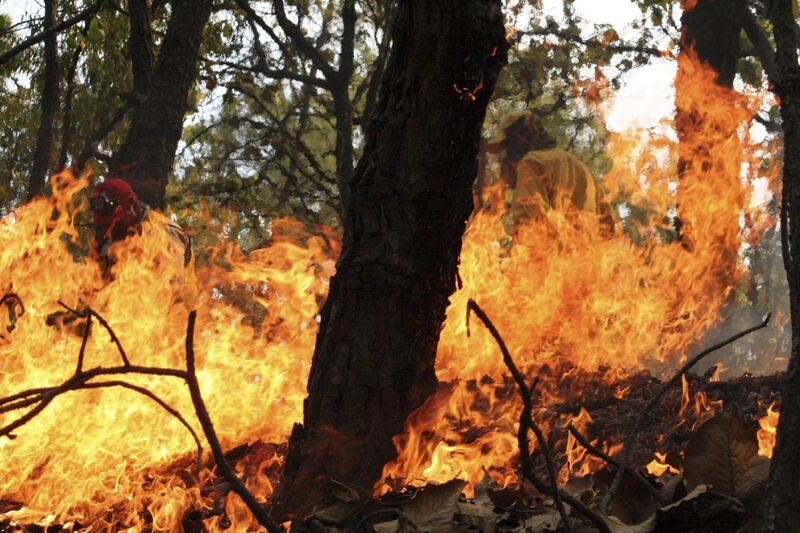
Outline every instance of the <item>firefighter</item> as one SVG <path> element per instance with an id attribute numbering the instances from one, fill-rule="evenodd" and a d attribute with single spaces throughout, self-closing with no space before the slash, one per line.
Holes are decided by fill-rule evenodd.
<path id="1" fill-rule="evenodd" d="M 591 212 L 601 216 L 601 220 L 608 231 L 613 231 L 612 207 L 604 200 L 598 182 L 586 164 L 572 154 L 558 147 L 555 140 L 543 127 L 540 120 L 530 111 L 509 113 L 501 122 L 499 134 L 486 145 L 488 153 L 504 153 L 501 165 L 501 179 L 508 185 L 510 192 L 510 215 L 515 222 L 522 218 L 536 218 L 551 209 L 575 209 Z"/>
<path id="2" fill-rule="evenodd" d="M 173 285 L 177 285 L 178 298 L 191 308 L 196 298 L 196 284 L 190 238 L 181 228 L 159 213 L 150 209 L 147 205 L 139 200 L 131 187 L 126 181 L 116 178 L 108 178 L 93 188 L 90 199 L 90 206 L 93 213 L 93 223 L 95 234 L 93 250 L 101 264 L 104 278 L 111 279 L 111 269 L 115 261 L 110 251 L 112 244 L 142 233 L 143 225 L 152 224 L 162 228 L 171 239 L 171 251 L 178 261 L 182 262 L 184 273 L 179 279 L 169 280 Z"/>

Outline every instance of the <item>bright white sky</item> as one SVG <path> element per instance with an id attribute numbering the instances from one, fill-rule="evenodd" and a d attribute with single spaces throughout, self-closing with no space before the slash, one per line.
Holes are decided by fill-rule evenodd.
<path id="1" fill-rule="evenodd" d="M 662 119 L 671 117 L 674 113 L 674 79 L 677 67 L 675 62 L 667 59 L 656 59 L 647 65 L 633 69 L 623 76 L 621 89 L 617 91 L 606 112 L 606 124 L 609 129 L 615 131 L 622 131 L 632 127 L 650 128 L 657 126 Z M 576 15 L 593 24 L 611 24 L 622 37 L 632 39 L 631 24 L 642 17 L 641 10 L 629 0 L 575 0 Z M 543 11 L 559 20 L 561 16 L 562 1 L 556 0 L 543 0 Z"/>

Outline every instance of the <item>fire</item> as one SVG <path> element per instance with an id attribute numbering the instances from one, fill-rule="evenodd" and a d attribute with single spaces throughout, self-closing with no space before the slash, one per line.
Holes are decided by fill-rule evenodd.
<path id="1" fill-rule="evenodd" d="M 765 416 L 758 420 L 760 428 L 757 433 L 758 445 L 758 454 L 771 459 L 776 440 L 776 436 L 778 424 L 780 417 L 780 412 L 775 409 L 774 401 L 768 408 Z"/>
<path id="2" fill-rule="evenodd" d="M 659 477 L 666 473 L 676 474 L 680 474 L 679 470 L 671 465 L 667 461 L 667 455 L 659 452 L 655 452 L 653 460 L 646 465 L 647 472 L 655 477 Z"/>
<path id="3" fill-rule="evenodd" d="M 81 338 L 76 325 L 46 326 L 47 316 L 59 311 L 58 298 L 73 307 L 89 305 L 107 319 L 123 343 L 133 364 L 180 368 L 184 365 L 183 339 L 188 311 L 181 297 L 182 287 L 168 281 L 184 276 L 182 261 L 172 261 L 169 238 L 153 225 L 144 225 L 143 234 L 118 245 L 112 281 L 104 282 L 96 262 L 84 256 L 78 224 L 84 209 L 86 180 L 64 173 L 53 177 L 54 196 L 24 205 L 0 222 L 0 280 L 4 290 L 18 292 L 27 309 L 0 347 L 0 391 L 5 395 L 28 388 L 56 384 L 73 374 Z M 271 246 L 247 256 L 227 244 L 213 250 L 206 265 L 198 267 L 199 292 L 197 336 L 198 378 L 212 418 L 226 449 L 255 438 L 283 443 L 294 422 L 301 418 L 310 352 L 314 342 L 319 295 L 325 294 L 333 266 L 330 257 L 336 254 L 322 237 L 307 235 L 295 240 L 299 225 L 291 221 L 274 224 Z M 214 480 L 210 470 L 202 470 L 194 482 L 191 436 L 151 401 L 123 389 L 75 392 L 56 399 L 41 415 L 15 432 L 16 440 L 0 439 L 1 498 L 22 503 L 27 514 L 52 515 L 54 520 L 143 529 L 150 521 L 156 530 L 173 530 L 187 510 L 206 508 L 199 488 Z M 189 391 L 166 378 L 130 379 L 148 389 L 193 421 Z M 118 356 L 104 331 L 96 327 L 88 343 L 85 368 L 118 365 Z M 261 498 L 269 495 L 273 487 L 259 467 L 246 481 Z M 264 463 L 281 462 L 279 457 L 264 457 Z M 1 415 L 0 424 L 9 423 L 9 415 Z M 256 323 L 251 317 L 259 312 L 263 318 Z M 253 298 L 237 299 L 238 291 Z"/>
<path id="4" fill-rule="evenodd" d="M 463 288 L 454 295 L 440 343 L 436 372 L 444 386 L 408 419 L 406 433 L 397 437 L 398 459 L 385 466 L 384 476 L 396 485 L 463 478 L 474 485 L 487 469 L 501 486 L 515 483 L 516 433 L 521 404 L 491 336 L 476 326 L 468 338 L 464 312 L 468 298 L 475 298 L 492 317 L 524 373 L 540 377 L 533 417 L 546 433 L 570 423 L 547 408 L 568 398 L 581 397 L 584 374 L 602 370 L 613 385 L 633 369 L 673 367 L 715 322 L 745 267 L 736 257 L 744 242 L 754 242 L 769 222 L 748 199 L 760 165 L 746 132 L 755 107 L 747 98 L 714 85 L 711 72 L 686 54 L 681 59 L 678 98 L 700 116 L 683 147 L 668 137 L 635 132 L 615 136 L 608 149 L 615 166 L 603 181 L 611 196 L 652 210 L 651 222 L 638 229 L 630 218 L 620 220 L 612 235 L 594 213 L 552 210 L 509 229 L 500 186 L 490 192 L 495 200 L 475 214 L 464 241 L 460 269 Z M 0 498 L 20 502 L 25 520 L 76 521 L 96 528 L 176 530 L 187 511 L 222 506 L 228 514 L 203 519 L 206 527 L 244 529 L 252 521 L 235 495 L 217 503 L 206 488 L 216 484 L 212 470 L 193 471 L 193 441 L 182 426 L 146 399 L 125 391 L 92 390 L 59 397 L 41 415 L 17 431 L 15 440 L 0 439 Z M 24 205 L 0 222 L 0 283 L 5 292 L 18 292 L 27 309 L 0 343 L 0 395 L 59 382 L 72 374 L 80 342 L 75 325 L 45 326 L 59 299 L 72 306 L 90 305 L 109 321 L 135 364 L 182 368 L 187 307 L 178 284 L 168 282 L 183 277 L 182 266 L 171 260 L 170 242 L 153 227 L 115 247 L 118 259 L 111 282 L 104 281 L 96 263 L 85 256 L 86 235 L 79 230 L 88 180 L 65 173 L 53 177 L 54 196 Z M 293 424 L 300 419 L 316 332 L 316 316 L 338 253 L 338 240 L 328 229 L 315 236 L 293 221 L 277 221 L 267 247 L 247 254 L 226 242 L 198 252 L 197 336 L 198 376 L 206 403 L 226 450 L 245 442 L 285 442 Z M 281 453 L 266 451 L 236 467 L 259 499 L 270 496 Z M 134 379 L 186 415 L 193 413 L 187 391 L 165 378 Z M 601 466 L 568 437 L 558 445 L 568 453 L 564 477 L 585 474 Z M 89 339 L 86 367 L 117 364 L 113 347 L 99 329 Z M 661 242 L 658 226 L 677 207 L 684 224 L 684 242 Z M 589 429 L 589 414 L 583 409 L 570 421 L 583 431 Z M 677 161 L 679 153 L 692 159 L 677 182 Z M 715 408 L 699 395 L 694 405 L 700 415 Z M 613 454 L 619 446 L 604 442 L 605 451 Z M 635 243 L 629 236 L 636 228 L 641 238 Z M 617 389 L 619 399 L 629 390 Z"/>
<path id="5" fill-rule="evenodd" d="M 473 379 L 485 397 L 495 397 L 493 390 L 504 385 L 506 372 L 492 336 L 476 327 L 469 338 L 463 311 L 469 298 L 476 299 L 492 318 L 524 374 L 541 377 L 534 415 L 547 432 L 553 420 L 547 407 L 582 394 L 579 386 L 563 387 L 565 376 L 549 370 L 567 367 L 591 372 L 606 367 L 616 369 L 615 381 L 629 369 L 672 369 L 718 320 L 718 311 L 727 304 L 735 284 L 747 273 L 737 254 L 745 242 L 756 242 L 763 231 L 772 223 L 750 199 L 754 180 L 759 179 L 759 147 L 748 138 L 748 127 L 759 102 L 716 85 L 713 71 L 699 63 L 692 53 L 679 57 L 678 104 L 696 118 L 684 127 L 685 141 L 679 147 L 671 133 L 631 132 L 614 136 L 608 150 L 615 166 L 603 179 L 611 197 L 628 197 L 631 205 L 645 205 L 653 212 L 646 224 L 637 227 L 631 218 L 623 219 L 610 237 L 596 214 L 583 211 L 548 210 L 539 220 L 516 224 L 510 236 L 500 190 L 491 191 L 488 205 L 473 216 L 462 249 L 460 273 L 464 288 L 451 297 L 452 305 L 440 342 L 437 366 L 438 379 L 451 384 Z M 469 427 L 491 427 L 497 416 L 520 412 L 518 397 L 506 394 L 503 408 L 481 405 L 475 410 L 471 396 L 437 400 L 451 409 L 436 416 L 436 426 L 413 416 L 396 442 L 399 458 L 385 467 L 384 476 L 403 479 L 420 470 L 411 464 L 430 465 L 432 457 L 421 458 L 443 441 L 451 446 L 484 447 L 488 432 L 477 441 L 474 433 L 456 432 L 444 419 L 477 421 Z M 501 476 L 514 476 L 505 445 L 500 453 L 489 448 L 462 478 L 472 480 L 482 465 L 507 465 Z M 722 407 L 700 393 L 693 399 L 687 396 L 685 408 L 704 420 Z M 663 221 L 677 208 L 683 224 L 681 241 L 665 242 Z M 425 481 L 447 482 L 452 470 L 424 476 Z M 688 161 L 678 180 L 678 156 Z M 640 238 L 635 244 L 629 236 L 635 228 Z M 744 215 L 750 223 L 746 228 L 739 222 Z"/>
<path id="6" fill-rule="evenodd" d="M 588 475 L 604 466 L 603 461 L 588 453 L 577 441 L 570 432 L 567 436 L 566 449 L 566 462 L 559 476 L 561 483 L 566 483 L 569 479 Z M 571 424 L 582 434 L 586 435 L 588 426 L 592 423 L 592 417 L 585 409 L 581 408 L 577 416 L 568 417 L 567 424 Z M 620 444 L 610 446 L 606 444 L 598 446 L 598 442 L 595 438 L 590 443 L 600 448 L 609 455 L 613 456 L 623 448 Z"/>

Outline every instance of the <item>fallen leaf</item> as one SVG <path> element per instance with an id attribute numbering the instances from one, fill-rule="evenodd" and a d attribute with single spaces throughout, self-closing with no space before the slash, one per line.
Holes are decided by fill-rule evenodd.
<path id="1" fill-rule="evenodd" d="M 644 521 L 638 524 L 627 524 L 615 516 L 603 516 L 604 521 L 605 521 L 612 533 L 651 533 L 655 531 L 656 521 L 656 515 L 654 513 Z"/>
<path id="2" fill-rule="evenodd" d="M 743 420 L 726 413 L 721 413 L 704 424 L 693 436 L 686 447 L 684 462 L 684 479 L 688 492 L 702 484 L 712 487 L 715 492 L 731 496 L 742 494 L 764 480 L 768 474 L 768 460 L 758 455 L 758 445 L 755 430 Z"/>
<path id="3" fill-rule="evenodd" d="M 416 531 L 421 532 L 439 533 L 449 531 L 453 524 L 454 515 L 458 510 L 457 502 L 466 482 L 462 480 L 455 479 L 440 485 L 428 485 L 420 489 L 413 498 L 404 503 L 402 507 L 402 514 L 416 527 Z"/>

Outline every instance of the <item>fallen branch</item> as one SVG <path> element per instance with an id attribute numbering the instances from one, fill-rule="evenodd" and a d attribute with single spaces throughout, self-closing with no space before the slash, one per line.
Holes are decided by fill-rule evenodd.
<path id="1" fill-rule="evenodd" d="M 77 316 L 82 318 L 94 316 L 103 327 L 104 327 L 115 344 L 125 366 L 130 366 L 130 362 L 120 341 L 107 321 L 100 315 L 94 311 L 91 307 L 87 307 L 83 310 L 72 309 L 61 301 L 59 299 L 58 304 L 60 305 Z"/>
<path id="2" fill-rule="evenodd" d="M 569 431 L 578 442 L 582 446 L 591 454 L 614 466 L 619 470 L 625 470 L 635 478 L 656 500 L 662 506 L 670 503 L 659 490 L 655 487 L 643 476 L 635 470 L 631 469 L 617 459 L 609 455 L 599 448 L 595 446 L 583 435 L 578 430 L 571 422 L 567 427 Z"/>
<path id="3" fill-rule="evenodd" d="M 641 412 L 633 429 L 624 443 L 621 462 L 625 460 L 630 449 L 638 444 L 639 433 L 650 412 L 660 401 L 666 391 L 681 381 L 682 376 L 701 360 L 712 353 L 755 331 L 762 329 L 767 326 L 771 317 L 770 312 L 760 324 L 751 327 L 707 348 L 688 360 L 685 364 L 681 366 L 671 379 L 664 383 Z M 619 488 L 624 473 L 623 469 L 618 469 L 609 490 L 601 501 L 601 510 L 607 511 L 612 498 Z"/>
<path id="4" fill-rule="evenodd" d="M 191 311 L 188 320 L 185 345 L 187 369 L 186 380 L 197 417 L 211 448 L 213 455 L 221 474 L 231 486 L 233 490 L 242 499 L 259 523 L 271 533 L 283 532 L 283 528 L 275 523 L 262 505 L 258 503 L 253 495 L 235 473 L 227 461 L 207 410 L 203 401 L 195 370 L 195 359 L 193 345 L 194 330 L 196 319 L 196 311 Z"/>
<path id="5" fill-rule="evenodd" d="M 514 378 L 519 389 L 523 402 L 523 409 L 521 414 L 518 435 L 518 443 L 523 473 L 526 479 L 534 485 L 539 491 L 552 497 L 561 515 L 564 526 L 569 530 L 570 526 L 562 502 L 565 502 L 589 520 L 602 533 L 611 533 L 609 526 L 601 516 L 592 510 L 580 500 L 567 492 L 558 488 L 552 455 L 543 433 L 531 416 L 532 407 L 531 390 L 536 386 L 536 380 L 528 387 L 524 377 L 514 362 L 503 339 L 487 315 L 474 300 L 470 299 L 467 305 L 467 329 L 469 335 L 469 321 L 470 311 L 475 313 L 493 337 L 501 350 L 504 362 Z M 533 431 L 537 438 L 545 458 L 551 483 L 547 484 L 535 473 L 528 443 L 528 429 Z"/>

